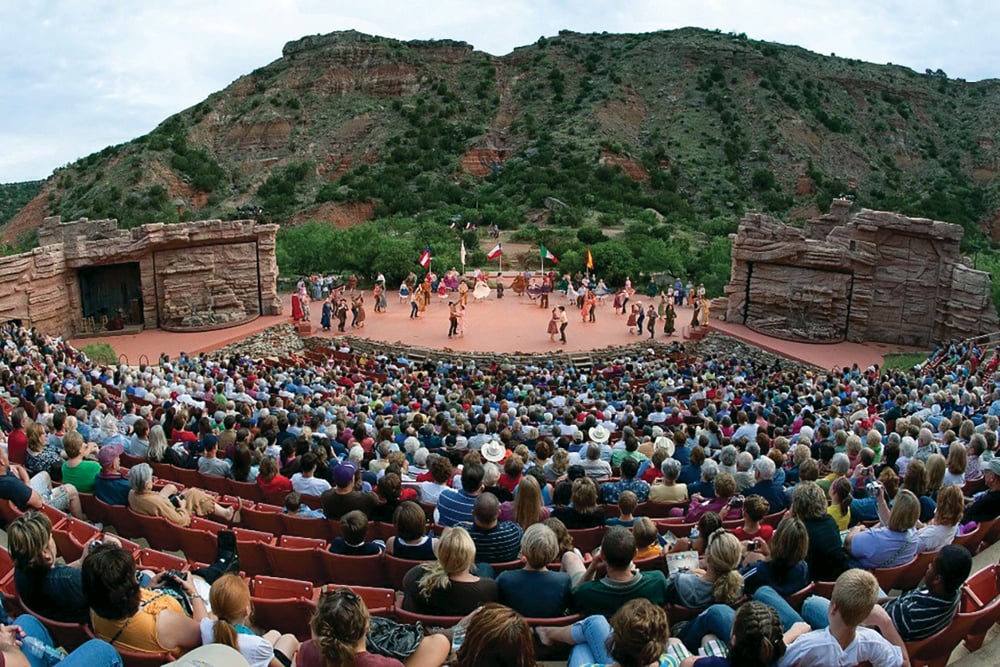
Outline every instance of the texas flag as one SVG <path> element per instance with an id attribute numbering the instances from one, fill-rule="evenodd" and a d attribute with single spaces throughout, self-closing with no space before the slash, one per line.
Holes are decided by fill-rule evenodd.
<path id="1" fill-rule="evenodd" d="M 428 268 L 430 264 L 432 259 L 431 250 L 428 245 L 422 253 L 418 261 L 419 264 L 424 268 Z"/>
<path id="2" fill-rule="evenodd" d="M 489 260 L 493 260 L 497 258 L 502 255 L 502 243 L 498 243 L 488 252 L 487 257 Z"/>

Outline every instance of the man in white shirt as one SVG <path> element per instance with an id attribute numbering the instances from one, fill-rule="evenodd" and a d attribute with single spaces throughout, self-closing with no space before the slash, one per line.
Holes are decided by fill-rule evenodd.
<path id="1" fill-rule="evenodd" d="M 909 664 L 904 644 L 889 615 L 877 603 L 879 592 L 877 580 L 870 572 L 859 569 L 849 569 L 836 580 L 829 606 L 829 627 L 801 634 L 791 642 L 785 654 L 778 662 L 778 667 L 851 667 L 865 662 L 883 667 L 899 667 Z M 809 617 L 807 600 L 803 608 L 803 616 Z M 876 627 L 881 633 L 875 631 L 870 627 Z"/>
<path id="2" fill-rule="evenodd" d="M 314 477 L 317 461 L 316 454 L 309 452 L 302 456 L 300 467 L 300 472 L 295 473 L 291 478 L 291 482 L 294 490 L 298 493 L 318 496 L 331 488 L 330 483 L 323 479 Z"/>

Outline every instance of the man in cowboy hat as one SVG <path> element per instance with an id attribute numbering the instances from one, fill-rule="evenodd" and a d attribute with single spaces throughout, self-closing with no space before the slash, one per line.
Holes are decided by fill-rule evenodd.
<path id="1" fill-rule="evenodd" d="M 609 443 L 611 433 L 607 428 L 600 424 L 590 428 L 587 432 L 590 441 L 600 446 L 601 453 L 600 458 L 605 461 L 610 461 L 613 453 L 612 448 Z"/>

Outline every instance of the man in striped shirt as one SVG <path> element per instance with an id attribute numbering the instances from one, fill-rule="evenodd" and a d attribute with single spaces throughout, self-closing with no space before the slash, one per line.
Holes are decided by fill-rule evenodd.
<path id="1" fill-rule="evenodd" d="M 459 523 L 471 521 L 476 500 L 483 488 L 484 469 L 482 465 L 477 463 L 469 463 L 464 466 L 461 475 L 461 490 L 449 489 L 442 491 L 438 498 L 437 508 L 434 515 L 435 522 L 446 527 L 454 526 Z"/>
<path id="2" fill-rule="evenodd" d="M 465 522 L 458 524 L 469 532 L 476 546 L 476 562 L 497 563 L 518 560 L 523 532 L 520 525 L 512 521 L 499 521 L 500 503 L 492 493 L 484 492 L 475 501 L 472 523 Z"/>
<path id="3" fill-rule="evenodd" d="M 944 547 L 928 568 L 923 586 L 906 593 L 882 605 L 905 642 L 909 642 L 924 639 L 937 633 L 949 624 L 959 608 L 961 586 L 967 579 L 971 571 L 972 557 L 964 547 L 957 545 L 949 545 Z"/>

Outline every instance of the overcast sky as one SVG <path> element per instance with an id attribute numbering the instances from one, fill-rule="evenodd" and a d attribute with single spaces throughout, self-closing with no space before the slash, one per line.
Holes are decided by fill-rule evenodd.
<path id="1" fill-rule="evenodd" d="M 1000 3 L 965 0 L 841 0 L 837 2 L 814 0 L 492 0 L 424 0 L 420 2 L 301 0 L 7 0 L 0 3 L 0 183 L 46 178 L 54 169 L 97 150 L 145 134 L 170 115 L 199 102 L 242 75 L 279 58 L 283 44 L 306 35 L 349 29 L 400 39 L 448 38 L 468 42 L 478 49 L 498 56 L 564 29 L 586 32 L 645 32 L 691 26 L 745 33 L 751 38 L 796 45 L 818 52 L 882 63 L 903 64 L 919 72 L 931 67 L 970 81 L 1000 77 Z"/>

